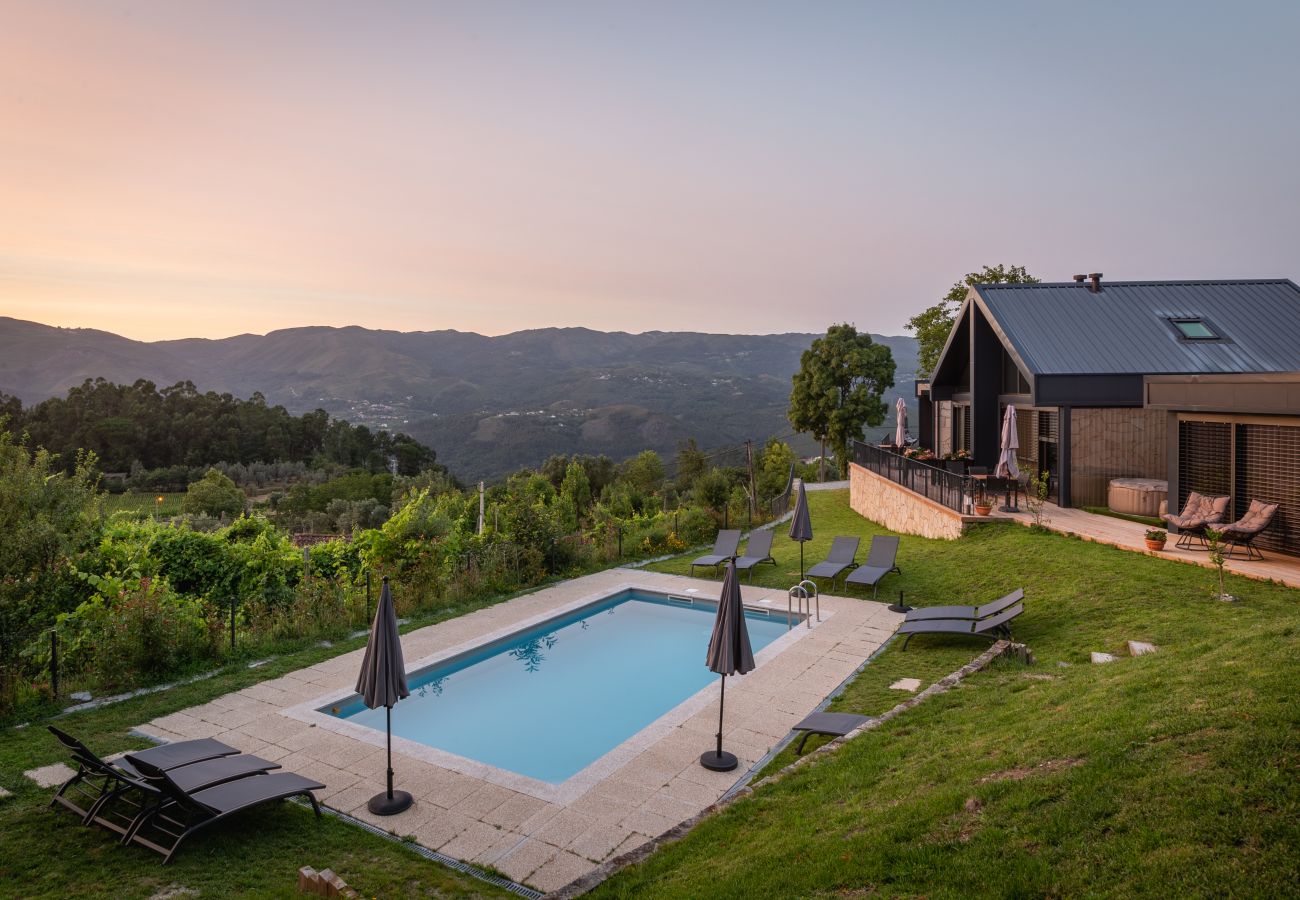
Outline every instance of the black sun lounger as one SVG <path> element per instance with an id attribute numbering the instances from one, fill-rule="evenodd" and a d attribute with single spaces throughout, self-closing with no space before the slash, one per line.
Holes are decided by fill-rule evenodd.
<path id="1" fill-rule="evenodd" d="M 860 539 L 856 537 L 836 536 L 833 541 L 832 546 L 826 560 L 811 567 L 806 573 L 807 578 L 829 578 L 833 588 L 835 579 L 843 572 L 856 567 L 854 560 L 859 545 Z"/>
<path id="2" fill-rule="evenodd" d="M 877 594 L 879 583 L 888 574 L 893 573 L 902 574 L 896 563 L 900 540 L 898 536 L 888 535 L 877 535 L 872 538 L 867 562 L 853 571 L 845 579 L 845 585 L 853 584 L 873 587 L 873 597 Z"/>
<path id="3" fill-rule="evenodd" d="M 323 784 L 292 773 L 256 774 L 192 792 L 183 791 L 170 771 L 158 769 L 129 754 L 127 760 L 140 771 L 141 775 L 158 790 L 163 800 L 140 817 L 132 831 L 123 840 L 137 843 L 162 855 L 164 865 L 170 861 L 184 841 L 196 832 L 233 814 L 265 804 L 295 796 L 304 796 L 310 801 L 318 818 L 322 813 L 313 791 L 324 789 Z"/>
<path id="4" fill-rule="evenodd" d="M 960 619 L 981 620 L 998 613 L 1024 599 L 1024 589 L 1019 589 L 990 603 L 979 606 L 952 605 L 914 608 L 907 613 L 905 621 L 910 622 L 931 619 Z"/>
<path id="5" fill-rule="evenodd" d="M 973 636 L 996 640 L 1002 637 L 1011 638 L 1011 633 L 1009 623 L 1023 611 L 1023 603 L 1018 603 L 998 614 L 981 620 L 963 619 L 928 619 L 905 621 L 896 633 L 908 635 L 902 648 L 905 650 L 911 638 L 917 634 L 951 634 Z"/>
<path id="6" fill-rule="evenodd" d="M 124 844 L 144 819 L 163 798 L 158 788 L 124 758 L 114 764 L 119 787 L 106 793 L 91 809 L 84 824 L 97 824 L 122 836 Z M 167 770 L 173 782 L 188 794 L 242 778 L 259 775 L 282 767 L 278 764 L 247 753 L 243 753 L 195 763 Z"/>
<path id="7" fill-rule="evenodd" d="M 826 735 L 838 737 L 849 733 L 869 720 L 870 717 L 849 713 L 817 712 L 809 715 L 794 726 L 792 730 L 804 732 L 796 750 L 796 755 L 801 755 L 807 739 L 812 734 Z"/>
<path id="8" fill-rule="evenodd" d="M 739 529 L 718 531 L 712 554 L 698 558 L 690 564 L 690 570 L 692 574 L 696 566 L 711 566 L 715 568 L 737 554 L 741 533 Z"/>
<path id="9" fill-rule="evenodd" d="M 62 785 L 51 800 L 51 806 L 57 803 L 68 808 L 87 821 L 97 806 L 108 794 L 121 787 L 119 775 L 128 772 L 135 776 L 134 768 L 129 770 L 119 762 L 116 766 L 103 760 L 79 740 L 53 726 L 46 727 L 71 754 L 79 769 L 74 776 Z M 140 751 L 133 756 L 159 769 L 164 770 L 239 754 L 237 749 L 211 738 L 173 743 Z"/>
<path id="10" fill-rule="evenodd" d="M 738 571 L 750 571 L 752 580 L 752 571 L 758 564 L 766 562 L 777 565 L 771 554 L 774 533 L 771 529 L 751 533 L 744 555 L 737 558 L 735 565 Z"/>

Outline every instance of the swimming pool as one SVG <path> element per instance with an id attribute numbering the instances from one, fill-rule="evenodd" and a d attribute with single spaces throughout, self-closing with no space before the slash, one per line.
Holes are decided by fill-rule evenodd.
<path id="1" fill-rule="evenodd" d="M 703 662 L 716 611 L 716 602 L 629 589 L 445 660 L 408 677 L 411 695 L 392 709 L 393 735 L 550 784 L 562 783 L 718 678 Z M 746 621 L 755 654 L 788 632 L 785 610 L 747 610 Z M 321 708 L 318 712 L 383 731 L 385 709 L 368 710 L 356 695 Z"/>

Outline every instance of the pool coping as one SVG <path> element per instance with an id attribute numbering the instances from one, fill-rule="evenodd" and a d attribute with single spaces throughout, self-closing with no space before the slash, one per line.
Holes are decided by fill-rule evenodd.
<path id="1" fill-rule="evenodd" d="M 395 735 L 391 738 L 394 752 L 497 785 L 550 803 L 565 804 L 572 803 L 704 708 L 720 694 L 720 681 L 713 682 L 691 695 L 560 783 L 547 782 Z M 697 587 L 670 592 L 648 586 L 642 581 L 627 581 L 597 591 L 406 664 L 408 678 L 430 668 L 473 653 L 487 646 L 589 606 L 599 605 L 622 592 L 638 590 L 662 595 L 702 593 Z M 386 732 L 320 712 L 321 708 L 356 697 L 356 689 L 334 690 L 279 712 L 283 716 L 384 749 L 387 738 Z M 810 615 L 755 654 L 756 667 L 769 662 L 832 619 L 835 612 L 829 611 L 819 620 Z M 742 603 L 747 609 L 775 614 L 768 598 Z"/>

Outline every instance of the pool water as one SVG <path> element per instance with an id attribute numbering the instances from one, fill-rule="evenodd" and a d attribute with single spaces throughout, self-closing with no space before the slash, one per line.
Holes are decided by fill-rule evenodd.
<path id="1" fill-rule="evenodd" d="M 549 783 L 561 783 L 720 677 L 708 670 L 704 660 L 716 613 L 716 603 L 700 600 L 690 603 L 640 591 L 624 592 L 409 676 L 410 696 L 392 708 L 392 729 L 396 736 Z M 788 630 L 784 609 L 771 615 L 747 610 L 746 622 L 755 654 Z M 385 709 L 368 710 L 357 696 L 320 711 L 383 731 Z"/>

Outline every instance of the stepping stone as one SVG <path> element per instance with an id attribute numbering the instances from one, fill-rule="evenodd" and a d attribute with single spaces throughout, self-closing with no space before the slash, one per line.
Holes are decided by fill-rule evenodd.
<path id="1" fill-rule="evenodd" d="M 1103 652 L 1091 652 L 1091 662 L 1095 664 L 1100 664 L 1109 663 L 1115 661 L 1116 657 L 1111 654 Z"/>
<path id="2" fill-rule="evenodd" d="M 89 702 L 92 698 L 92 694 L 87 691 L 78 691 L 70 694 L 69 699 L 80 702 Z"/>
<path id="3" fill-rule="evenodd" d="M 915 678 L 903 678 L 896 681 L 890 685 L 890 689 L 914 692 L 918 690 L 921 684 L 920 680 Z"/>
<path id="4" fill-rule="evenodd" d="M 11 792 L 3 788 L 0 788 L 0 800 L 6 799 L 12 796 Z"/>
<path id="5" fill-rule="evenodd" d="M 1127 644 L 1130 655 L 1134 657 L 1156 652 L 1158 648 L 1153 644 L 1147 642 L 1130 640 Z"/>
<path id="6" fill-rule="evenodd" d="M 61 762 L 23 772 L 25 776 L 43 788 L 55 787 L 70 779 L 75 773 L 71 768 Z"/>

